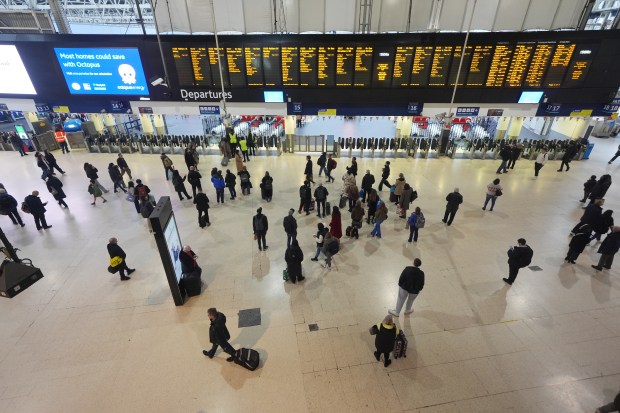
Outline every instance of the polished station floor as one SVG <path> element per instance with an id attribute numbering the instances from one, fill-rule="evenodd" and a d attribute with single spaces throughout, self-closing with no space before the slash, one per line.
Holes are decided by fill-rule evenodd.
<path id="1" fill-rule="evenodd" d="M 92 206 L 82 165 L 87 161 L 98 167 L 102 184 L 112 189 L 106 167 L 116 156 L 73 151 L 66 155 L 56 152 L 71 209 L 60 209 L 46 189 L 32 155 L 22 158 L 15 152 L 0 152 L 0 181 L 19 201 L 36 188 L 48 205 L 47 221 L 54 228 L 37 232 L 31 216 L 21 213 L 27 227 L 13 226 L 8 218 L 0 215 L 0 225 L 23 259 L 30 258 L 46 277 L 13 299 L 0 299 L 0 412 L 318 412 L 590 412 L 613 399 L 620 384 L 620 261 L 609 271 L 597 272 L 589 266 L 598 262 L 597 246 L 588 247 L 574 266 L 564 262 L 570 231 L 581 215 L 582 184 L 589 176 L 610 173 L 615 180 L 620 163 L 607 165 L 619 142 L 595 138 L 592 159 L 573 163 L 569 172 L 558 173 L 559 161 L 549 161 L 535 181 L 532 161 L 520 159 L 514 170 L 500 176 L 504 191 L 493 212 L 481 211 L 486 185 L 495 178 L 499 160 L 392 159 L 392 180 L 402 171 L 420 195 L 414 206 L 421 206 L 427 221 L 417 244 L 406 243 L 408 232 L 392 205 L 380 239 L 369 237 L 371 228 L 364 224 L 358 240 L 343 238 L 336 269 L 329 272 L 310 260 L 315 249 L 313 237 L 319 217 L 295 214 L 299 227 L 298 239 L 305 254 L 305 281 L 294 285 L 282 281 L 286 240 L 281 223 L 289 208 L 296 208 L 305 160 L 301 154 L 252 159 L 247 165 L 255 187 L 252 194 L 218 206 L 208 174 L 220 157 L 201 157 L 203 185 L 211 201 L 211 227 L 200 230 L 192 201 L 180 201 L 165 177 L 158 155 L 125 155 L 135 178 L 141 178 L 157 197 L 170 194 L 183 244 L 191 244 L 203 269 L 204 292 L 179 308 L 173 305 L 153 236 L 124 194 L 106 194 L 109 203 Z M 374 339 L 367 331 L 395 306 L 399 274 L 416 256 L 422 259 L 427 284 L 415 303 L 415 313 L 397 320 L 409 338 L 409 354 L 386 368 L 373 357 Z M 261 353 L 261 367 L 253 373 L 227 361 L 220 351 L 212 361 L 201 354 L 208 345 L 208 307 L 216 307 L 227 316 L 233 347 L 252 347 Z M 523 236 L 535 252 L 532 264 L 543 270 L 522 269 L 512 288 L 501 280 L 507 275 L 506 250 Z M 128 265 L 137 269 L 127 283 L 108 273 L 107 240 L 114 235 L 128 254 Z M 260 252 L 252 238 L 251 217 L 260 205 L 269 219 L 268 251 Z M 457 185 L 466 199 L 450 228 L 442 223 L 446 195 Z M 257 184 L 267 169 L 274 177 L 274 202 L 262 203 Z M 260 307 L 262 325 L 238 329 L 238 311 Z M 332 205 L 336 204 L 342 186 L 340 179 L 349 160 L 342 157 L 335 172 L 338 180 L 328 186 Z M 358 184 L 367 168 L 378 178 L 385 159 L 359 159 Z M 614 182 L 608 194 L 606 208 L 618 208 L 620 182 Z M 181 171 L 187 171 L 181 155 L 173 155 L 172 159 Z M 345 210 L 343 228 L 351 221 Z"/>

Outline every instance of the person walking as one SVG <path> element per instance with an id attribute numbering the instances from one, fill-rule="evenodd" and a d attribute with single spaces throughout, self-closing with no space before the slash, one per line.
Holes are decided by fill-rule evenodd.
<path id="1" fill-rule="evenodd" d="M 51 167 L 48 162 L 45 158 L 40 152 L 36 152 L 35 155 L 35 159 L 37 159 L 37 165 L 42 171 L 41 179 L 45 180 L 49 176 L 54 175 L 54 173 Z"/>
<path id="2" fill-rule="evenodd" d="M 329 231 L 325 226 L 323 223 L 318 223 L 317 226 L 317 232 L 313 237 L 315 238 L 316 246 L 316 252 L 315 256 L 310 260 L 312 261 L 318 261 L 318 258 L 322 249 L 324 245 L 324 241 L 325 237 Z"/>
<path id="3" fill-rule="evenodd" d="M 583 185 L 584 196 L 583 197 L 579 202 L 584 204 L 589 197 L 589 196 L 592 190 L 596 184 L 597 183 L 596 176 L 597 175 L 591 175 L 590 179 L 586 181 Z"/>
<path id="4" fill-rule="evenodd" d="M 404 190 L 406 182 L 404 175 L 405 174 L 399 173 L 399 176 L 394 185 L 395 187 L 394 194 L 396 198 L 395 204 L 398 204 L 401 196 Z"/>
<path id="5" fill-rule="evenodd" d="M 589 224 L 585 224 L 580 226 L 576 234 L 572 238 L 569 244 L 569 249 L 565 258 L 564 261 L 569 263 L 574 264 L 579 255 L 581 254 L 590 241 L 590 235 L 592 230 Z"/>
<path id="6" fill-rule="evenodd" d="M 378 187 L 378 192 L 382 191 L 383 185 L 386 185 L 388 189 L 391 188 L 391 184 L 389 183 L 387 179 L 389 178 L 390 174 L 390 162 L 386 161 L 385 165 L 382 170 L 381 180 Z"/>
<path id="7" fill-rule="evenodd" d="M 211 178 L 211 180 L 216 191 L 216 202 L 219 203 L 224 203 L 224 197 L 225 181 L 222 176 L 222 172 L 218 171 L 216 175 Z"/>
<path id="8" fill-rule="evenodd" d="M 14 132 L 10 132 L 10 140 L 15 149 L 15 150 L 19 151 L 21 157 L 26 156 L 29 154 L 25 152 L 24 147 L 24 143 L 20 137 Z"/>
<path id="9" fill-rule="evenodd" d="M 589 197 L 591 205 L 596 199 L 603 199 L 612 183 L 611 177 L 608 173 L 604 175 L 602 175 L 592 189 Z"/>
<path id="10" fill-rule="evenodd" d="M 186 176 L 182 177 L 180 176 L 179 171 L 175 169 L 173 172 L 172 183 L 175 190 L 178 194 L 181 201 L 184 200 L 183 195 L 184 194 L 187 198 L 188 200 L 193 198 L 187 192 L 184 183 L 187 177 Z"/>
<path id="11" fill-rule="evenodd" d="M 487 189 L 485 201 L 482 210 L 486 210 L 487 205 L 490 200 L 491 202 L 491 206 L 490 211 L 493 211 L 497 197 L 502 196 L 502 187 L 500 184 L 500 180 L 501 179 L 497 178 L 487 185 Z"/>
<path id="12" fill-rule="evenodd" d="M 244 165 L 242 171 L 237 174 L 240 178 L 240 183 L 243 195 L 250 195 L 252 186 L 250 181 L 251 177 L 250 173 L 249 172 L 245 166 Z"/>
<path id="13" fill-rule="evenodd" d="M 148 230 L 152 233 L 153 231 L 151 222 L 149 218 L 152 213 L 154 209 L 154 204 L 149 198 L 140 201 L 140 213 L 142 217 L 146 220 Z"/>
<path id="14" fill-rule="evenodd" d="M 249 162 L 250 160 L 248 154 L 248 150 L 247 141 L 245 137 L 240 137 L 239 140 L 239 147 L 240 147 L 244 162 Z"/>
<path id="15" fill-rule="evenodd" d="M 547 147 L 542 147 L 540 152 L 537 157 L 535 161 L 534 167 L 535 169 L 535 178 L 537 178 L 541 169 L 546 163 L 548 159 Z"/>
<path id="16" fill-rule="evenodd" d="M 68 153 L 70 153 L 66 138 L 66 133 L 61 130 L 57 130 L 55 134 L 55 139 L 58 143 L 61 149 L 63 154 Z"/>
<path id="17" fill-rule="evenodd" d="M 608 164 L 612 164 L 615 159 L 617 159 L 620 155 L 620 146 L 619 144 L 617 151 L 616 151 L 614 156 L 612 157 L 608 163 Z"/>
<path id="18" fill-rule="evenodd" d="M 604 203 L 604 199 L 596 199 L 594 203 L 586 207 L 584 212 L 581 218 L 579 223 L 572 229 L 570 234 L 573 236 L 582 225 L 587 224 L 591 227 L 594 227 L 596 222 L 599 220 L 603 212 L 602 206 Z"/>
<path id="19" fill-rule="evenodd" d="M 257 214 L 253 218 L 253 222 L 252 220 L 254 237 L 257 240 L 258 244 L 259 251 L 267 250 L 269 248 L 266 244 L 266 234 L 268 230 L 268 220 L 266 216 L 262 213 L 262 209 L 260 206 L 257 210 Z"/>
<path id="20" fill-rule="evenodd" d="M 62 170 L 57 163 L 57 161 L 53 154 L 51 153 L 47 150 L 45 150 L 43 155 L 49 166 L 52 173 L 54 169 L 59 170 L 57 171 L 64 175 L 65 171 Z"/>
<path id="21" fill-rule="evenodd" d="M 356 203 L 359 199 L 359 190 L 356 184 L 349 184 L 347 183 L 345 187 L 345 194 L 348 200 L 349 212 L 351 212 Z M 352 176 L 352 174 L 348 174 L 348 176 Z"/>
<path id="22" fill-rule="evenodd" d="M 602 255 L 601 256 L 597 265 L 592 265 L 592 267 L 598 271 L 600 271 L 604 268 L 606 269 L 610 269 L 613 262 L 614 256 L 620 248 L 620 226 L 615 226 L 611 228 L 611 233 L 608 234 L 601 244 L 597 252 Z"/>
<path id="23" fill-rule="evenodd" d="M 516 279 L 520 268 L 526 267 L 530 264 L 533 257 L 533 251 L 527 244 L 525 239 L 519 238 L 517 241 L 517 245 L 510 247 L 507 253 L 508 256 L 509 274 L 508 278 L 501 279 L 508 284 L 512 285 Z"/>
<path id="24" fill-rule="evenodd" d="M 372 190 L 372 186 L 374 185 L 375 181 L 375 177 L 371 174 L 370 170 L 367 170 L 366 173 L 362 179 L 361 186 L 363 193 L 362 202 L 366 203 L 367 198 L 370 194 Z"/>
<path id="25" fill-rule="evenodd" d="M 116 163 L 120 170 L 121 174 L 121 176 L 124 176 L 124 174 L 127 174 L 130 180 L 132 180 L 131 170 L 128 165 L 125 159 L 121 153 L 119 153 L 117 158 Z"/>
<path id="26" fill-rule="evenodd" d="M 598 241 L 600 241 L 602 235 L 606 235 L 614 225 L 614 220 L 612 216 L 613 212 L 612 210 L 606 210 L 594 222 L 592 226 L 592 231 L 594 232 L 589 239 L 589 243 L 590 242 L 595 239 Z"/>
<path id="27" fill-rule="evenodd" d="M 98 178 L 98 169 L 92 165 L 88 163 L 84 163 L 84 168 L 86 175 L 90 181 L 94 181 L 97 186 L 98 187 L 99 187 L 102 192 L 107 193 L 109 192 L 104 186 L 99 183 Z"/>
<path id="28" fill-rule="evenodd" d="M 291 208 L 288 213 L 288 214 L 283 220 L 283 224 L 284 230 L 287 235 L 287 248 L 291 247 L 291 242 L 296 240 L 297 232 L 297 222 L 293 215 L 294 215 L 295 210 Z"/>
<path id="29" fill-rule="evenodd" d="M 249 131 L 247 137 L 247 144 L 249 149 L 249 153 L 253 156 L 256 156 L 256 146 L 253 134 Z M 249 161 L 249 156 L 248 159 Z"/>
<path id="30" fill-rule="evenodd" d="M 198 212 L 198 219 L 199 227 L 203 228 L 211 225 L 208 212 L 209 208 L 209 199 L 207 195 L 201 191 L 203 190 L 199 188 L 195 198 L 195 202 L 196 208 Z"/>
<path id="31" fill-rule="evenodd" d="M 261 181 L 261 191 L 262 199 L 263 199 L 268 202 L 271 202 L 273 194 L 273 179 L 270 175 L 268 171 L 266 171 L 264 176 Z"/>
<path id="32" fill-rule="evenodd" d="M 453 192 L 449 193 L 446 197 L 447 205 L 446 203 L 446 208 L 442 222 L 447 224 L 449 226 L 451 225 L 458 210 L 461 203 L 463 203 L 463 197 L 460 193 L 459 187 L 455 187 Z"/>
<path id="33" fill-rule="evenodd" d="M 57 177 L 53 176 L 48 176 L 46 183 L 47 188 L 57 202 L 60 206 L 64 206 L 65 208 L 69 208 L 67 204 L 65 203 L 64 198 L 66 198 L 66 195 L 63 189 L 63 184 Z"/>
<path id="34" fill-rule="evenodd" d="M 298 213 L 301 214 L 302 208 L 306 212 L 306 216 L 310 214 L 310 209 L 312 197 L 312 194 L 309 181 L 304 181 L 303 185 L 299 188 L 300 203 Z"/>
<path id="35" fill-rule="evenodd" d="M 318 217 L 325 217 L 326 213 L 326 203 L 327 197 L 329 193 L 326 187 L 324 187 L 322 183 L 319 183 L 314 192 L 314 196 L 316 204 L 317 214 Z M 324 212 L 321 214 L 321 210 Z"/>
<path id="36" fill-rule="evenodd" d="M 514 169 L 516 162 L 520 157 L 523 149 L 523 145 L 519 142 L 518 143 L 511 145 L 510 152 L 510 159 L 507 166 L 510 169 Z"/>
<path id="37" fill-rule="evenodd" d="M 368 210 L 367 215 L 367 224 L 375 223 L 375 217 L 379 202 L 381 201 L 383 203 L 380 199 L 375 189 L 372 189 L 367 199 L 367 206 Z"/>
<path id="38" fill-rule="evenodd" d="M 561 172 L 562 172 L 565 165 L 566 165 L 566 170 L 567 172 L 570 168 L 570 163 L 573 159 L 577 153 L 578 149 L 576 144 L 574 141 L 570 141 L 568 145 L 562 158 L 561 167 L 556 171 Z"/>
<path id="39" fill-rule="evenodd" d="M 326 165 L 326 175 L 328 179 L 328 183 L 330 182 L 334 182 L 335 180 L 331 174 L 333 170 L 337 167 L 337 162 L 333 159 L 331 154 L 329 154 L 328 157 Z"/>
<path id="40" fill-rule="evenodd" d="M 187 180 L 190 184 L 192 188 L 192 196 L 195 198 L 197 191 L 198 190 L 202 191 L 202 187 L 201 182 L 202 175 L 196 170 L 196 166 L 190 166 L 189 171 L 187 176 Z"/>
<path id="41" fill-rule="evenodd" d="M 317 165 L 319 166 L 319 171 L 318 176 L 321 177 L 323 171 L 324 172 L 325 172 L 327 176 L 326 168 L 327 158 L 326 152 L 322 152 L 317 161 Z"/>
<path id="42" fill-rule="evenodd" d="M 131 269 L 127 266 L 126 259 L 126 254 L 122 248 L 118 244 L 117 238 L 109 238 L 109 242 L 107 248 L 110 259 L 117 257 L 121 258 L 121 261 L 118 265 L 114 266 L 115 272 L 120 272 L 120 281 L 125 281 L 130 279 L 129 275 L 135 271 L 135 269 Z M 124 275 L 126 271 L 127 275 Z"/>
<path id="43" fill-rule="evenodd" d="M 52 228 L 52 225 L 47 225 L 46 219 L 45 215 L 47 202 L 43 203 L 39 197 L 39 192 L 35 190 L 32 194 L 25 197 L 24 202 L 28 210 L 33 216 L 37 230 L 46 229 Z"/>
<path id="44" fill-rule="evenodd" d="M 395 309 L 388 310 L 388 313 L 398 318 L 403 306 L 406 301 L 405 311 L 405 315 L 413 313 L 413 304 L 415 300 L 424 287 L 425 283 L 425 273 L 420 269 L 422 262 L 419 258 L 415 258 L 413 262 L 413 266 L 407 266 L 402 272 L 399 278 L 398 284 L 399 288 L 396 305 Z"/>
<path id="45" fill-rule="evenodd" d="M 107 201 L 103 196 L 101 189 L 94 180 L 91 180 L 88 187 L 88 193 L 92 195 L 93 195 L 93 201 L 90 205 L 96 205 L 96 199 L 100 197 L 103 201 L 103 203 L 106 203 Z"/>
<path id="46" fill-rule="evenodd" d="M 302 264 L 304 257 L 303 253 L 296 239 L 294 239 L 291 244 L 287 249 L 285 253 L 285 261 L 287 264 L 288 274 L 291 281 L 294 285 L 298 281 L 300 282 L 306 279 L 303 276 Z"/>
<path id="47" fill-rule="evenodd" d="M 236 350 L 232 347 L 228 341 L 230 338 L 230 334 L 226 326 L 226 316 L 222 313 L 217 311 L 216 308 L 209 308 L 207 314 L 210 321 L 209 334 L 209 340 L 213 347 L 208 351 L 203 349 L 203 354 L 211 359 L 214 357 L 218 347 L 222 347 L 223 351 L 230 356 L 225 360 L 232 363 L 235 359 Z"/>
<path id="48" fill-rule="evenodd" d="M 398 203 L 400 210 L 400 218 L 405 219 L 407 216 L 407 211 L 412 202 L 417 198 L 417 191 L 410 187 L 409 183 L 406 183 L 403 190 Z"/>
<path id="49" fill-rule="evenodd" d="M 410 232 L 408 242 L 411 243 L 412 241 L 417 243 L 419 231 L 419 229 L 423 228 L 425 224 L 425 218 L 420 208 L 416 207 L 407 220 L 407 224 L 409 228 Z"/>
<path id="50" fill-rule="evenodd" d="M 339 239 L 334 236 L 331 232 L 327 232 L 324 238 L 323 246 L 322 251 L 325 256 L 325 265 L 321 264 L 324 268 L 331 270 L 332 257 L 337 253 L 340 249 Z"/>
<path id="51" fill-rule="evenodd" d="M 230 169 L 226 169 L 225 182 L 225 187 L 229 188 L 230 196 L 230 200 L 234 200 L 235 199 L 237 195 L 236 190 L 236 175 L 231 172 Z"/>
<path id="52" fill-rule="evenodd" d="M 510 162 L 511 154 L 511 150 L 509 146 L 508 145 L 504 145 L 500 150 L 499 155 L 502 161 L 496 172 L 496 174 L 508 173 L 507 167 L 509 160 Z"/>
<path id="53" fill-rule="evenodd" d="M 193 166 L 194 168 L 198 165 L 196 165 L 196 161 L 192 150 L 188 147 L 186 147 L 184 151 L 184 160 L 186 164 L 188 171 L 191 171 Z"/>
<path id="54" fill-rule="evenodd" d="M 14 225 L 19 225 L 23 228 L 25 226 L 17 209 L 18 205 L 17 200 L 12 196 L 8 194 L 5 188 L 0 188 L 0 215 L 5 215 L 9 217 Z"/>
<path id="55" fill-rule="evenodd" d="M 382 322 L 375 325 L 371 329 L 371 334 L 375 335 L 375 348 L 374 355 L 377 361 L 379 361 L 382 354 L 384 357 L 384 367 L 388 367 L 391 363 L 390 354 L 393 350 L 396 342 L 396 338 L 401 331 L 396 326 L 391 315 L 387 315 Z"/>
<path id="56" fill-rule="evenodd" d="M 238 150 L 235 154 L 234 159 L 235 157 L 235 164 L 237 172 L 238 173 L 239 173 L 244 170 L 245 167 L 243 161 L 242 156 L 241 158 L 240 153 Z"/>
<path id="57" fill-rule="evenodd" d="M 308 155 L 306 158 L 306 165 L 304 170 L 305 180 L 312 183 L 313 185 L 315 184 L 313 178 L 313 163 L 311 159 L 311 156 Z"/>
<path id="58" fill-rule="evenodd" d="M 357 200 L 355 205 L 352 210 L 351 215 L 352 222 L 351 227 L 351 237 L 359 238 L 359 230 L 362 226 L 362 222 L 364 218 L 365 211 L 361 204 L 361 200 Z"/>
<path id="59" fill-rule="evenodd" d="M 114 185 L 113 190 L 114 193 L 118 193 L 117 188 L 118 188 L 125 193 L 127 193 L 126 187 L 121 174 L 119 167 L 113 163 L 109 163 L 108 167 L 108 171 L 110 178 Z"/>
<path id="60" fill-rule="evenodd" d="M 382 238 L 381 229 L 381 223 L 387 220 L 388 215 L 388 211 L 387 207 L 384 202 L 381 202 L 379 208 L 376 210 L 374 222 L 376 223 L 371 233 L 371 237 L 374 238 L 376 235 L 378 238 Z"/>
<path id="61" fill-rule="evenodd" d="M 342 236 L 342 231 L 341 214 L 339 208 L 335 205 L 332 210 L 331 219 L 329 226 L 330 228 L 330 232 L 335 238 L 339 240 Z"/>
<path id="62" fill-rule="evenodd" d="M 160 157 L 161 160 L 165 170 L 166 181 L 172 179 L 173 175 L 173 163 L 171 159 L 165 154 L 162 153 Z"/>

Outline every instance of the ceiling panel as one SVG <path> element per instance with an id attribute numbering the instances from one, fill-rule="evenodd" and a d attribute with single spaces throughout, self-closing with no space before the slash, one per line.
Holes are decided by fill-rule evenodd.
<path id="1" fill-rule="evenodd" d="M 468 0 L 443 0 L 443 6 L 441 10 L 441 14 L 439 20 L 439 25 L 438 30 L 452 30 L 461 31 L 463 24 L 465 12 Z"/>
<path id="2" fill-rule="evenodd" d="M 299 0 L 284 0 L 285 7 L 286 13 L 286 24 L 288 32 L 297 33 L 300 31 L 300 21 L 299 4 Z"/>
<path id="3" fill-rule="evenodd" d="M 560 2 L 560 0 L 532 0 L 525 19 L 524 29 L 531 29 L 536 28 L 549 29 L 551 26 L 556 12 Z"/>
<path id="4" fill-rule="evenodd" d="M 494 31 L 507 30 L 511 30 L 520 31 L 524 20 L 529 1 L 530 0 L 500 0 L 498 10 L 493 29 Z"/>
<path id="5" fill-rule="evenodd" d="M 428 0 L 413 0 L 412 7 L 410 26 L 410 31 L 427 30 L 429 25 L 433 2 Z"/>
<path id="6" fill-rule="evenodd" d="M 344 31 L 355 32 L 356 0 L 325 0 L 325 32 L 334 31 Z M 315 4 L 324 0 L 314 0 Z"/>
<path id="7" fill-rule="evenodd" d="M 578 21 L 582 10 L 587 0 L 561 0 L 560 6 L 554 22 L 553 23 L 552 29 L 574 27 L 578 26 Z"/>
<path id="8" fill-rule="evenodd" d="M 472 30 L 487 30 L 491 31 L 500 0 L 478 0 L 474 14 L 471 27 Z M 464 26 L 468 25 L 469 11 L 473 5 L 472 1 L 471 4 L 468 8 L 468 11 Z M 466 27 L 462 28 L 466 30 Z"/>
<path id="9" fill-rule="evenodd" d="M 216 20 L 216 24 L 218 32 L 225 31 L 230 31 L 245 32 L 245 28 L 243 10 L 243 4 L 241 0 L 214 0 L 214 4 Z M 203 0 L 202 2 L 209 4 L 209 2 Z"/>
<path id="10" fill-rule="evenodd" d="M 261 32 L 272 33 L 273 29 L 272 16 L 272 10 L 270 7 L 271 0 L 243 0 L 242 4 L 243 8 L 243 17 L 246 33 Z M 287 15 L 287 25 L 289 20 Z"/>
<path id="11" fill-rule="evenodd" d="M 300 32 L 311 31 L 316 31 L 323 32 L 325 23 L 325 0 L 299 0 Z"/>
<path id="12" fill-rule="evenodd" d="M 409 0 L 383 0 L 381 10 L 379 26 L 379 31 L 382 32 L 393 31 L 404 32 L 406 27 L 407 17 L 409 6 Z"/>

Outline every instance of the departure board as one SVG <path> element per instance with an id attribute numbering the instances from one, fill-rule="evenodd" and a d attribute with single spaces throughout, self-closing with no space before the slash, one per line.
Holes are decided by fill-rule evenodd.
<path id="1" fill-rule="evenodd" d="M 375 49 L 373 64 L 373 81 L 372 83 L 373 87 L 390 87 L 392 80 L 392 66 L 394 59 L 392 47 L 379 47 Z"/>
<path id="2" fill-rule="evenodd" d="M 231 87 L 246 87 L 245 63 L 243 51 L 243 47 L 235 47 L 233 48 L 226 48 L 227 61 L 229 77 Z"/>
<path id="3" fill-rule="evenodd" d="M 282 84 L 281 66 L 280 51 L 280 47 L 274 46 L 270 47 L 263 47 L 263 70 L 264 76 L 265 86 L 281 86 Z"/>
<path id="4" fill-rule="evenodd" d="M 524 87 L 534 88 L 538 88 L 542 86 L 542 80 L 553 51 L 555 44 L 554 42 L 548 42 L 542 43 L 543 42 L 537 44 L 532 58 L 529 67 L 525 80 Z"/>
<path id="5" fill-rule="evenodd" d="M 555 51 L 549 65 L 545 79 L 544 86 L 547 87 L 560 87 L 576 46 L 574 43 L 561 43 L 556 46 Z"/>
<path id="6" fill-rule="evenodd" d="M 336 86 L 340 87 L 343 86 L 353 86 L 353 80 L 355 64 L 355 48 L 351 45 L 346 47 L 337 47 L 336 64 Z"/>
<path id="7" fill-rule="evenodd" d="M 502 87 L 510 66 L 512 55 L 515 47 L 507 43 L 498 43 L 496 45 L 486 82 L 486 87 Z"/>
<path id="8" fill-rule="evenodd" d="M 316 47 L 300 47 L 299 50 L 300 83 L 300 86 L 317 87 L 317 64 L 318 60 Z"/>
<path id="9" fill-rule="evenodd" d="M 299 86 L 299 52 L 297 47 L 282 47 L 281 50 L 282 76 L 282 82 L 284 86 Z"/>
<path id="10" fill-rule="evenodd" d="M 589 60 L 573 60 L 570 65 L 565 79 L 564 80 L 564 85 L 567 87 L 577 87 L 581 85 L 584 81 L 590 67 L 591 61 Z"/>
<path id="11" fill-rule="evenodd" d="M 228 74 L 228 68 L 226 63 L 225 52 L 221 47 L 219 50 L 216 48 L 208 48 L 208 59 L 213 79 L 214 86 L 221 86 L 221 78 L 223 78 L 224 87 L 230 87 L 227 74 Z M 222 77 L 220 77 L 220 71 L 218 63 L 218 59 L 221 65 L 221 69 Z"/>
<path id="12" fill-rule="evenodd" d="M 528 43 L 518 43 L 515 47 L 511 64 L 505 81 L 504 86 L 509 87 L 521 87 L 535 47 L 535 43 L 532 42 Z"/>
<path id="13" fill-rule="evenodd" d="M 318 64 L 317 68 L 318 82 L 318 86 L 331 87 L 335 87 L 336 59 L 336 47 L 330 46 L 318 48 Z"/>
<path id="14" fill-rule="evenodd" d="M 453 51 L 453 46 L 436 46 L 435 49 L 430 71 L 429 86 L 445 86 L 448 76 L 450 63 Z"/>
<path id="15" fill-rule="evenodd" d="M 263 72 L 262 53 L 262 48 L 258 46 L 251 46 L 249 47 L 245 47 L 245 62 L 247 78 L 247 86 L 264 86 Z"/>
<path id="16" fill-rule="evenodd" d="M 428 86 L 428 79 L 432 63 L 433 47 L 431 46 L 419 46 L 415 48 L 415 53 L 411 70 L 411 75 L 410 86 Z"/>
<path id="17" fill-rule="evenodd" d="M 355 62 L 354 85 L 358 87 L 367 87 L 371 86 L 372 74 L 372 68 L 373 46 L 358 46 L 356 49 Z"/>
<path id="18" fill-rule="evenodd" d="M 211 68 L 207 51 L 207 47 L 190 47 L 190 53 L 195 82 L 193 83 L 198 86 L 212 86 L 213 84 L 212 76 L 211 72 Z"/>
<path id="19" fill-rule="evenodd" d="M 194 86 L 194 72 L 192 67 L 192 63 L 190 57 L 190 49 L 187 47 L 172 47 L 172 53 L 180 85 L 185 86 Z"/>
<path id="20" fill-rule="evenodd" d="M 409 86 L 415 48 L 412 46 L 397 46 L 394 59 L 393 74 L 392 87 L 404 87 Z"/>
<path id="21" fill-rule="evenodd" d="M 483 86 L 485 83 L 486 76 L 490 66 L 493 52 L 493 46 L 485 45 L 478 45 L 480 46 L 475 46 L 473 51 L 467 79 L 467 86 Z"/>
<path id="22" fill-rule="evenodd" d="M 455 46 L 453 56 L 452 63 L 448 80 L 448 86 L 455 86 L 457 74 L 459 70 L 459 64 L 461 67 L 458 85 L 460 86 L 464 85 L 467 77 L 468 69 L 471 63 L 472 53 L 472 46 L 467 46 L 463 60 L 461 65 L 462 46 Z"/>

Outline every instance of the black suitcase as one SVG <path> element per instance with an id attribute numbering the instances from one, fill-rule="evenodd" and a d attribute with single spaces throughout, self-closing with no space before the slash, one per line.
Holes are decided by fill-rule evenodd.
<path id="1" fill-rule="evenodd" d="M 201 276 L 201 270 L 196 270 L 191 272 L 184 275 L 180 282 L 180 286 L 184 289 L 186 293 L 189 297 L 196 296 L 201 294 L 202 285 Z"/>
<path id="2" fill-rule="evenodd" d="M 260 362 L 260 358 L 259 353 L 255 350 L 246 348 L 242 348 L 236 351 L 235 356 L 234 362 L 239 365 L 251 371 L 253 371 L 258 367 Z"/>
<path id="3" fill-rule="evenodd" d="M 331 215 L 331 206 L 330 202 L 326 202 L 325 207 L 324 213 L 328 215 Z"/>
<path id="4" fill-rule="evenodd" d="M 344 195 L 343 194 L 340 198 L 339 204 L 339 208 L 341 208 L 341 209 L 345 207 L 347 203 L 347 199 L 349 199 Z"/>
<path id="5" fill-rule="evenodd" d="M 352 232 L 352 226 L 348 226 L 345 231 L 346 236 L 350 237 Z"/>

